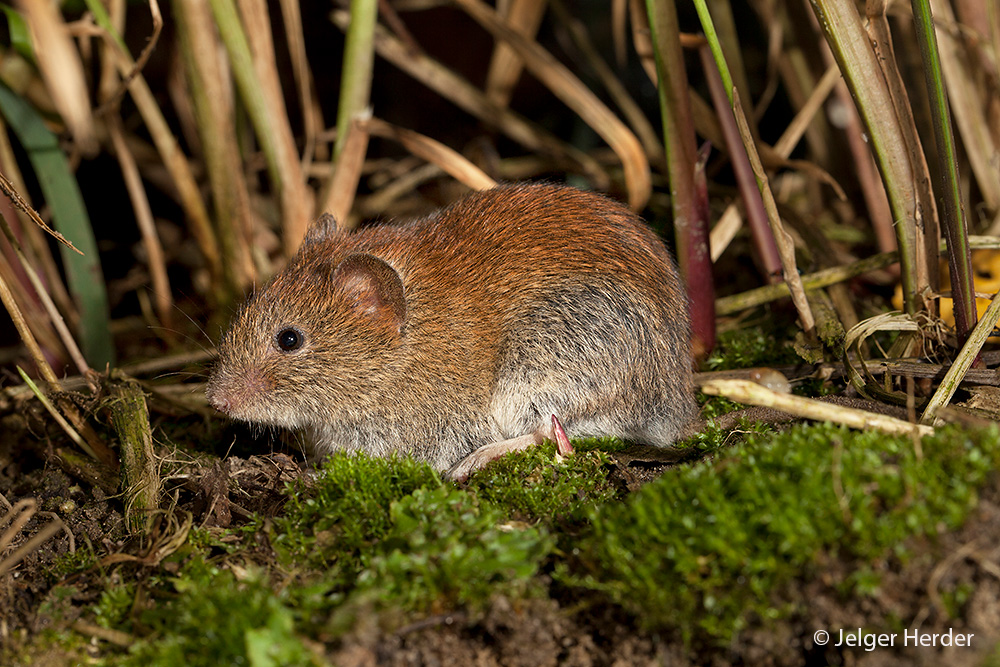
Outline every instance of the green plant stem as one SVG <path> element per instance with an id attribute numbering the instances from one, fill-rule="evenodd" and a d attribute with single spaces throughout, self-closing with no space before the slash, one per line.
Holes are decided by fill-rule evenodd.
<path id="1" fill-rule="evenodd" d="M 280 196 L 283 190 L 283 182 L 276 136 L 264 96 L 254 68 L 249 44 L 233 0 L 209 0 L 219 33 L 226 48 L 232 67 L 233 76 L 265 158 L 269 177 Z"/>
<path id="2" fill-rule="evenodd" d="M 378 12 L 378 0 L 350 0 L 350 23 L 346 34 L 337 121 L 337 135 L 334 151 L 334 160 L 339 156 L 347 136 L 351 120 L 366 110 L 369 104 L 374 56 L 374 35 Z"/>
<path id="3" fill-rule="evenodd" d="M 962 204 L 956 149 L 947 94 L 944 86 L 938 47 L 929 0 L 911 0 L 915 22 L 917 42 L 920 48 L 927 87 L 932 110 L 931 117 L 940 168 L 939 210 L 948 240 L 948 255 L 956 331 L 959 346 L 964 345 L 977 319 L 970 249 L 968 243 L 968 227 Z"/>
<path id="4" fill-rule="evenodd" d="M 161 485 L 154 454 L 148 409 L 142 389 L 133 380 L 113 383 L 110 388 L 111 401 L 110 410 L 111 419 L 120 440 L 122 489 L 125 495 L 125 519 L 130 531 L 134 533 L 146 533 L 152 525 L 153 511 L 158 508 Z"/>
<path id="5" fill-rule="evenodd" d="M 818 289 L 849 280 L 860 275 L 885 268 L 899 261 L 898 250 L 887 253 L 881 253 L 843 266 L 833 267 L 802 276 L 802 283 L 806 290 Z M 787 284 L 768 285 L 730 296 L 719 298 L 716 302 L 716 312 L 720 315 L 729 315 L 744 309 L 755 307 L 790 295 Z M 972 236 L 968 239 L 971 249 L 1000 249 L 1000 238 L 984 236 Z M 946 251 L 946 244 L 941 243 L 941 252 Z"/>
<path id="6" fill-rule="evenodd" d="M 719 74 L 722 80 L 736 126 L 743 145 L 748 164 L 756 182 L 758 194 L 770 228 L 774 245 L 778 251 L 783 278 L 787 284 L 804 333 L 810 341 L 815 340 L 815 322 L 798 272 L 792 239 L 783 228 L 767 175 L 764 169 L 739 95 L 735 88 L 705 0 L 695 0 L 695 5 Z"/>

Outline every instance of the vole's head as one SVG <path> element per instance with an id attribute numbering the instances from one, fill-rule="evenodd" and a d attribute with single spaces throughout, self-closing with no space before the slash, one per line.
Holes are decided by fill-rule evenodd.
<path id="1" fill-rule="evenodd" d="M 219 344 L 219 356 L 205 392 L 214 407 L 236 419 L 255 423 L 295 428 L 363 417 L 386 392 L 404 332 L 406 308 L 401 277 L 387 262 L 368 254 L 351 254 L 341 259 L 325 239 L 311 239 L 282 272 L 243 305 Z"/>

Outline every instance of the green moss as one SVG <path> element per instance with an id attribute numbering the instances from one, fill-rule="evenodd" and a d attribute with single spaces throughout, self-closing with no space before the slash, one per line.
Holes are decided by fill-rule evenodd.
<path id="1" fill-rule="evenodd" d="M 56 585 L 49 590 L 38 609 L 38 616 L 45 621 L 40 625 L 53 625 L 58 626 L 68 619 L 73 619 L 73 598 L 80 595 L 80 590 L 74 585 Z"/>
<path id="2" fill-rule="evenodd" d="M 187 540 L 187 546 L 199 551 L 207 551 L 212 550 L 213 553 L 222 553 L 231 554 L 238 553 L 246 548 L 245 539 L 252 537 L 254 533 L 261 529 L 262 524 L 261 520 L 254 520 L 247 524 L 228 528 L 192 526 L 188 531 Z"/>
<path id="3" fill-rule="evenodd" d="M 773 426 L 759 421 L 752 421 L 745 418 L 740 419 L 736 428 L 722 429 L 714 419 L 732 410 L 721 409 L 721 411 L 711 410 L 706 410 L 703 414 L 707 420 L 705 427 L 695 434 L 675 443 L 675 447 L 683 449 L 692 449 L 702 456 L 713 454 L 727 449 L 746 437 L 753 435 L 760 437 L 774 432 Z M 719 399 L 726 403 L 732 404 L 724 399 Z M 724 406 L 717 405 L 714 407 L 723 408 Z"/>
<path id="4" fill-rule="evenodd" d="M 272 545 L 284 559 L 320 569 L 333 564 L 353 569 L 360 565 L 361 551 L 380 540 L 391 528 L 390 505 L 421 488 L 438 488 L 443 484 L 437 474 L 427 465 L 408 459 L 383 460 L 363 455 L 335 454 L 326 461 L 310 488 L 298 483 L 290 488 L 284 517 L 275 518 Z"/>
<path id="5" fill-rule="evenodd" d="M 518 598 L 539 587 L 534 578 L 542 561 L 551 550 L 554 541 L 544 528 L 503 523 L 503 511 L 458 489 L 444 487 L 435 489 L 418 489 L 412 495 L 391 504 L 392 529 L 375 548 L 369 566 L 361 572 L 345 613 L 367 608 L 420 611 L 465 608 L 479 609 L 496 593 Z"/>
<path id="6" fill-rule="evenodd" d="M 90 545 L 86 544 L 81 546 L 72 552 L 68 552 L 56 558 L 48 570 L 49 576 L 55 581 L 62 580 L 72 575 L 79 573 L 92 567 L 96 564 L 97 559 Z"/>
<path id="7" fill-rule="evenodd" d="M 788 610 L 771 608 L 772 593 L 797 578 L 814 574 L 815 558 L 821 551 L 863 563 L 903 553 L 905 539 L 915 535 L 933 536 L 940 530 L 958 527 L 976 502 L 976 490 L 1000 461 L 1000 444 L 996 428 L 973 435 L 949 428 L 923 441 L 921 457 L 910 440 L 871 432 L 854 433 L 829 425 L 797 427 L 768 441 L 755 437 L 732 449 L 725 458 L 677 469 L 645 487 L 625 504 L 596 507 L 590 513 L 594 533 L 577 543 L 584 564 L 559 568 L 560 579 L 600 591 L 630 610 L 652 628 L 678 628 L 689 641 L 696 634 L 725 644 L 753 613 L 767 619 Z"/>
<path id="8" fill-rule="evenodd" d="M 173 581 L 174 593 L 172 597 L 163 597 L 141 614 L 142 625 L 152 630 L 150 636 L 132 645 L 128 656 L 121 664 L 143 667 L 185 665 L 195 666 L 242 665 L 265 667 L 273 665 L 311 665 L 317 662 L 294 631 L 294 615 L 281 596 L 273 591 L 261 573 L 249 571 L 238 579 L 232 571 L 217 568 L 198 556 L 187 561 Z"/>
<path id="9" fill-rule="evenodd" d="M 118 583 L 117 585 L 108 584 L 101 594 L 96 604 L 93 608 L 97 624 L 106 628 L 118 628 L 126 622 L 131 611 L 134 602 L 135 590 L 135 585 Z"/>
<path id="10" fill-rule="evenodd" d="M 610 439 L 588 439 L 574 443 L 575 451 L 573 455 L 557 460 L 555 444 L 547 443 L 529 450 L 504 456 L 486 466 L 471 477 L 467 489 L 477 496 L 500 507 L 508 518 L 530 521 L 542 520 L 550 522 L 558 518 L 575 518 L 582 515 L 583 510 L 596 503 L 607 502 L 616 498 L 617 494 L 607 478 L 608 459 L 602 450 L 614 450 L 621 447 L 621 441 Z"/>
<path id="11" fill-rule="evenodd" d="M 749 368 L 761 366 L 798 363 L 800 359 L 791 346 L 785 345 L 783 341 L 789 340 L 790 336 L 766 330 L 762 327 L 748 327 L 726 332 L 720 335 L 715 349 L 705 362 L 705 369 L 710 370 Z"/>
<path id="12" fill-rule="evenodd" d="M 677 466 L 622 502 L 607 480 L 606 442 L 577 442 L 575 455 L 556 461 L 554 447 L 546 445 L 500 459 L 473 476 L 465 489 L 443 482 L 429 467 L 407 460 L 386 461 L 363 456 L 334 456 L 311 483 L 290 487 L 284 516 L 221 535 L 209 530 L 191 530 L 188 543 L 169 558 L 169 566 L 151 572 L 139 584 L 107 589 L 89 612 L 98 624 L 142 636 L 128 652 L 106 653 L 107 664 L 310 664 L 315 659 L 299 637 L 319 637 L 328 644 L 361 626 L 391 631 L 427 615 L 465 610 L 473 620 L 497 594 L 513 598 L 552 594 L 570 609 L 611 602 L 634 614 L 652 632 L 678 633 L 691 642 L 728 643 L 749 619 L 776 619 L 797 609 L 786 592 L 819 575 L 825 562 L 846 563 L 853 574 L 833 585 L 846 596 L 877 596 L 886 558 L 906 558 L 906 539 L 958 527 L 976 502 L 977 491 L 1000 461 L 997 430 L 971 434 L 948 428 L 915 451 L 911 440 L 824 426 L 801 426 L 779 435 L 751 435 L 747 442 L 715 451 L 715 460 Z M 283 564 L 269 578 L 248 565 L 234 546 L 262 543 L 255 531 L 266 531 Z M 46 611 L 55 621 L 74 603 L 75 588 L 53 589 Z M 967 602 L 971 589 L 958 587 L 940 591 L 947 609 L 958 612 Z M 135 590 L 142 590 L 144 604 L 135 608 Z"/>

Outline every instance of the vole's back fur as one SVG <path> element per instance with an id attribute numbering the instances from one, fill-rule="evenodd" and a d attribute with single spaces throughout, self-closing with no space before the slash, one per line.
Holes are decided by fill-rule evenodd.
<path id="1" fill-rule="evenodd" d="M 317 223 L 288 267 L 246 302 L 219 345 L 219 360 L 207 391 L 214 405 L 238 419 L 305 430 L 317 450 L 354 449 L 374 454 L 409 453 L 445 470 L 480 446 L 543 431 L 555 413 L 570 436 L 609 435 L 659 446 L 670 445 L 695 415 L 686 299 L 671 259 L 660 240 L 632 212 L 606 198 L 565 187 L 542 185 L 511 185 L 473 194 L 426 218 L 343 234 L 326 218 Z M 375 257 L 392 268 L 344 287 L 349 272 L 337 266 L 354 266 L 359 255 L 364 276 Z M 402 286 L 401 298 L 389 291 L 368 302 L 358 296 L 372 281 L 397 280 Z M 302 334 L 301 348 L 282 352 L 275 336 L 290 329 Z"/>

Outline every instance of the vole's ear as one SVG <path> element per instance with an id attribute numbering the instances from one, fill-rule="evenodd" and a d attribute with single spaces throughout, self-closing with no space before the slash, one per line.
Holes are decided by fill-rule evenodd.
<path id="1" fill-rule="evenodd" d="M 313 222 L 308 229 L 303 239 L 303 245 L 336 237 L 341 233 L 336 219 L 328 213 L 323 213 L 320 217 Z"/>
<path id="2" fill-rule="evenodd" d="M 406 314 L 406 306 L 402 281 L 397 271 L 383 260 L 369 254 L 352 254 L 345 259 L 334 269 L 334 282 L 342 288 L 353 299 L 355 310 L 361 314 L 386 323 L 397 331 L 401 330 Z"/>

